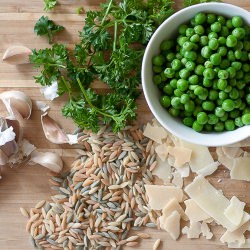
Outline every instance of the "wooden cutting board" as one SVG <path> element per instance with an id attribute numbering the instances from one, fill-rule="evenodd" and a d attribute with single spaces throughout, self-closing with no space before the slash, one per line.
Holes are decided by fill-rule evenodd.
<path id="1" fill-rule="evenodd" d="M 26 219 L 21 216 L 19 207 L 31 208 L 39 201 L 43 199 L 49 199 L 53 192 L 50 188 L 46 169 L 38 166 L 23 166 L 17 169 L 3 168 L 3 178 L 0 182 L 0 250 L 27 250 L 32 249 L 28 241 L 29 235 L 25 231 Z M 0 0 L 0 58 L 2 58 L 4 51 L 11 45 L 24 45 L 30 48 L 43 48 L 47 46 L 46 40 L 35 36 L 33 32 L 33 27 L 38 18 L 44 14 L 43 9 L 43 0 Z M 78 38 L 78 32 L 82 28 L 84 17 L 76 14 L 76 8 L 80 6 L 84 6 L 85 10 L 92 9 L 96 9 L 101 1 L 97 0 L 60 0 L 58 5 L 53 13 L 46 14 L 56 22 L 66 27 L 66 31 L 62 32 L 58 37 L 57 42 L 65 42 L 72 47 Z M 39 90 L 39 85 L 35 84 L 33 78 L 36 72 L 31 65 L 22 65 L 17 67 L 0 62 L 0 91 L 13 90 L 21 90 L 28 94 L 34 101 L 45 101 Z M 142 241 L 138 249 L 152 249 L 152 246 L 156 239 L 160 238 L 162 240 L 161 249 L 168 250 L 175 250 L 226 249 L 228 248 L 218 241 L 224 230 L 220 227 L 213 227 L 214 239 L 209 241 L 203 238 L 195 240 L 190 240 L 183 236 L 176 242 L 170 239 L 167 232 L 149 229 L 145 230 L 152 235 L 151 239 Z M 66 145 L 60 146 L 52 144 L 46 140 L 41 129 L 40 117 L 41 113 L 35 106 L 30 120 L 24 122 L 24 136 L 38 148 L 42 151 L 50 151 L 57 152 L 62 155 L 66 167 L 69 167 L 73 160 L 71 152 L 71 147 Z M 235 195 L 250 205 L 250 184 L 246 182 L 235 181 L 230 180 L 228 171 L 221 167 L 216 173 L 209 178 L 212 184 L 218 188 L 223 190 L 224 194 L 228 197 Z M 50 115 L 61 124 L 67 132 L 73 132 L 75 127 L 71 121 L 62 117 L 60 110 L 66 99 L 62 97 L 52 103 L 47 102 L 51 107 Z M 138 119 L 143 122 L 150 120 L 152 117 L 142 94 L 138 101 Z M 244 8 L 250 11 L 250 0 L 225 0 L 224 2 L 231 3 Z M 0 108 L 0 115 L 7 113 L 1 103 Z M 181 0 L 177 0 L 176 6 L 177 10 L 181 8 Z M 218 183 L 218 179 L 223 180 Z"/>

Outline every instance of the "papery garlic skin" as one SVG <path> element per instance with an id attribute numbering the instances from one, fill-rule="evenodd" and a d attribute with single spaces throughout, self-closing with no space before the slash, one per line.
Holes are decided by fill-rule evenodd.
<path id="1" fill-rule="evenodd" d="M 44 95 L 45 99 L 53 101 L 51 100 L 53 100 L 59 96 L 58 93 L 58 83 L 57 81 L 53 81 L 50 86 L 42 87 L 40 90 L 43 95 Z"/>
<path id="2" fill-rule="evenodd" d="M 31 115 L 32 109 L 32 102 L 29 96 L 27 96 L 24 92 L 20 91 L 7 91 L 0 93 L 0 99 L 1 99 L 10 115 L 11 116 L 13 116 L 18 119 L 22 118 L 23 119 L 29 119 Z"/>

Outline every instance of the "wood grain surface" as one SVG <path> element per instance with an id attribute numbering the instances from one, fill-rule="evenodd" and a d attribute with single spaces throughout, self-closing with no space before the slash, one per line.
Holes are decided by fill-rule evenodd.
<path id="1" fill-rule="evenodd" d="M 20 213 L 19 207 L 32 208 L 38 200 L 49 199 L 53 192 L 50 188 L 46 169 L 38 166 L 23 166 L 17 169 L 3 168 L 3 178 L 0 182 L 0 250 L 28 250 L 32 249 L 28 241 L 29 235 L 25 230 L 26 220 Z M 23 45 L 32 48 L 43 48 L 47 46 L 47 42 L 44 38 L 36 37 L 33 31 L 34 24 L 40 16 L 44 14 L 43 9 L 43 0 L 0 0 L 0 58 L 2 58 L 4 51 L 11 45 Z M 76 15 L 76 7 L 84 6 L 85 10 L 92 9 L 96 9 L 101 1 L 97 0 L 60 0 L 58 5 L 53 12 L 47 15 L 61 25 L 65 26 L 66 30 L 58 36 L 57 41 L 65 43 L 71 48 L 78 39 L 78 33 L 82 28 L 84 19 L 84 15 Z M 203 238 L 195 240 L 190 240 L 183 236 L 176 242 L 170 239 L 167 233 L 163 231 L 153 230 L 146 229 L 152 236 L 152 239 L 143 240 L 137 249 L 151 249 L 156 239 L 160 238 L 162 241 L 160 249 L 169 250 L 181 250 L 185 249 L 190 250 L 211 250 L 228 249 L 218 240 L 225 230 L 218 226 L 212 228 L 214 235 L 213 239 L 209 241 Z M 36 72 L 31 65 L 27 65 L 15 66 L 0 62 L 0 92 L 15 89 L 21 90 L 28 94 L 33 100 L 45 101 L 39 90 L 39 85 L 35 84 L 33 78 Z M 69 167 L 73 159 L 70 155 L 70 146 L 65 145 L 61 146 L 55 145 L 47 141 L 44 136 L 41 127 L 40 118 L 41 112 L 34 107 L 31 119 L 24 122 L 24 136 L 39 149 L 43 151 L 54 151 L 59 152 L 62 156 L 66 167 Z M 221 167 L 214 175 L 212 175 L 209 179 L 213 185 L 222 190 L 227 197 L 235 195 L 250 205 L 250 184 L 246 182 L 236 181 L 230 180 L 228 171 Z M 50 115 L 62 125 L 67 132 L 71 132 L 76 128 L 71 121 L 62 117 L 60 110 L 66 99 L 62 97 L 51 103 L 47 102 L 51 107 Z M 142 94 L 138 101 L 138 119 L 143 122 L 150 120 L 152 116 Z M 250 0 L 225 0 L 224 2 L 231 3 L 244 8 L 250 11 Z M 177 0 L 176 6 L 177 10 L 181 8 L 181 0 Z M 0 103 L 0 112 L 3 116 L 6 111 Z M 102 89 L 103 85 L 97 82 L 95 87 Z M 191 177 L 185 181 L 191 182 Z M 218 183 L 218 179 L 223 180 Z"/>

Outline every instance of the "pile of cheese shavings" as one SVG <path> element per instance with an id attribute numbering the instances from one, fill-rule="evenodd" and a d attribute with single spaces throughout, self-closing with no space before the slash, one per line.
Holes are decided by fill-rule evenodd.
<path id="1" fill-rule="evenodd" d="M 155 119 L 144 127 L 144 135 L 154 141 L 152 145 L 157 155 L 157 159 L 158 163 L 152 172 L 156 180 L 153 185 L 145 185 L 146 191 L 149 201 L 150 208 L 154 210 L 161 211 L 160 224 L 161 229 L 169 233 L 172 239 L 177 240 L 181 234 L 186 235 L 189 239 L 198 238 L 202 235 L 208 240 L 213 239 L 213 234 L 209 228 L 213 225 L 220 225 L 227 230 L 220 239 L 222 243 L 227 243 L 229 248 L 250 248 L 250 239 L 246 239 L 244 235 L 245 231 L 250 231 L 250 215 L 244 211 L 245 203 L 241 201 L 235 196 L 228 199 L 221 190 L 217 190 L 205 177 L 214 173 L 222 163 L 231 171 L 231 178 L 241 180 L 250 180 L 250 173 L 247 168 L 250 163 L 250 155 L 239 147 L 241 144 L 228 147 L 218 147 L 216 150 L 218 157 L 218 161 L 214 160 L 208 148 L 204 146 L 200 146 L 189 143 L 177 138 L 163 129 Z M 189 185 L 183 187 L 184 178 L 189 176 L 191 171 L 197 175 Z M 185 222 L 185 226 L 181 228 L 181 219 Z M 248 142 L 242 142 L 244 146 Z"/>

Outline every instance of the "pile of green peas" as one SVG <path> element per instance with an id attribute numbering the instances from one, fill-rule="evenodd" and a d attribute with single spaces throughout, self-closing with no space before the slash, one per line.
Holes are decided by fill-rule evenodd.
<path id="1" fill-rule="evenodd" d="M 160 89 L 162 94 L 160 100 L 161 105 L 168 110 L 172 116 L 181 118 L 184 125 L 191 127 L 197 132 L 206 131 L 231 131 L 250 123 L 250 28 L 244 24 L 243 18 L 236 16 L 229 18 L 211 13 L 197 13 L 191 21 L 187 24 L 183 24 L 178 27 L 178 34 L 176 39 L 163 41 L 160 46 L 160 54 L 153 57 L 152 61 L 154 74 L 153 81 Z"/>

